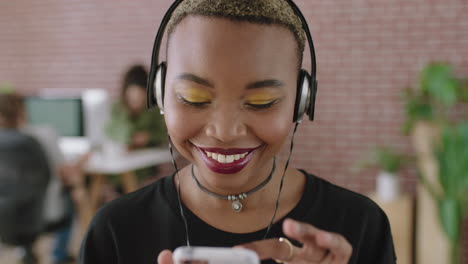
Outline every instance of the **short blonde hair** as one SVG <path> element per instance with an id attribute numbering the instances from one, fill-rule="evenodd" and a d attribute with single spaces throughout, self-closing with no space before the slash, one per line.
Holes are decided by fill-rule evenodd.
<path id="1" fill-rule="evenodd" d="M 167 26 L 168 36 L 172 33 L 177 25 L 186 17 L 190 15 L 197 16 L 215 17 L 224 18 L 234 21 L 243 21 L 257 24 L 274 25 L 285 27 L 293 33 L 298 46 L 298 54 L 301 61 L 305 45 L 305 39 L 304 32 L 301 21 L 290 5 L 286 0 L 184 0 L 175 10 Z"/>

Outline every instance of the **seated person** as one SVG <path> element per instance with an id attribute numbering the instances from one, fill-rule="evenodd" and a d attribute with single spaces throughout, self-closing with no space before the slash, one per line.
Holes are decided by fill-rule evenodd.
<path id="1" fill-rule="evenodd" d="M 59 137 L 54 128 L 43 125 L 28 126 L 25 121 L 25 124 L 21 130 L 37 139 L 45 151 L 48 162 L 51 168 L 51 178 L 46 195 L 44 213 L 44 220 L 47 222 L 46 231 L 55 233 L 55 238 L 54 245 L 52 249 L 52 263 L 55 264 L 69 263 L 74 261 L 74 257 L 69 253 L 69 249 L 72 232 L 72 226 L 75 215 L 75 204 L 79 201 L 73 201 L 70 190 L 75 187 L 70 182 L 70 178 L 77 177 L 84 177 L 82 170 L 83 164 L 65 161 L 65 157 L 59 147 L 58 142 Z"/>
<path id="2" fill-rule="evenodd" d="M 140 65 L 136 65 L 129 68 L 123 79 L 120 100 L 113 105 L 110 119 L 105 128 L 106 134 L 111 140 L 124 145 L 126 149 L 131 150 L 141 149 L 146 147 L 159 146 L 165 143 L 167 135 L 163 119 L 157 111 L 146 111 L 146 87 L 148 74 L 144 67 Z M 156 166 L 137 170 L 136 175 L 139 182 L 149 180 L 158 173 L 158 168 Z M 110 200 L 120 195 L 112 190 L 108 185 L 106 190 L 106 200 Z M 119 186 L 118 177 L 114 177 L 110 179 L 115 185 Z M 117 190 L 121 193 L 120 186 Z"/>
<path id="3" fill-rule="evenodd" d="M 143 66 L 135 65 L 128 70 L 125 75 L 123 80 L 120 100 L 113 105 L 111 115 L 111 119 L 106 126 L 106 134 L 112 140 L 126 145 L 129 150 L 153 146 L 158 146 L 165 142 L 167 134 L 166 133 L 163 119 L 157 111 L 146 111 L 145 105 L 146 103 L 146 86 L 148 75 Z"/>
<path id="4" fill-rule="evenodd" d="M 19 131 L 21 120 L 21 111 L 23 104 L 21 96 L 10 94 L 0 94 L 0 238 L 3 243 L 20 246 L 24 249 L 23 263 L 38 263 L 33 251 L 33 245 L 39 235 L 43 231 L 45 223 L 43 217 L 45 193 L 50 179 L 51 171 L 44 151 L 41 146 L 34 138 Z"/>

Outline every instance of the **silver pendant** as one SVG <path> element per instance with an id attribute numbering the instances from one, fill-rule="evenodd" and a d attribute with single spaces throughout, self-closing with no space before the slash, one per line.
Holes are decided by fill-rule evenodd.
<path id="1" fill-rule="evenodd" d="M 234 200 L 232 203 L 232 210 L 233 208 L 234 212 L 239 213 L 242 211 L 243 207 L 242 203 L 238 200 Z"/>

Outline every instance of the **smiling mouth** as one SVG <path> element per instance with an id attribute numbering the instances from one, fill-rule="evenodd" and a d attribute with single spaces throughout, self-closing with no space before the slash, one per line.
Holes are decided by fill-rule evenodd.
<path id="1" fill-rule="evenodd" d="M 195 146 L 203 156 L 203 160 L 208 167 L 215 172 L 228 174 L 231 173 L 235 173 L 241 170 L 247 165 L 252 158 L 254 153 L 260 146 L 253 148 L 240 148 L 232 149 L 210 148 L 206 148 Z"/>
<path id="2" fill-rule="evenodd" d="M 220 154 L 213 152 L 204 151 L 208 158 L 210 158 L 220 163 L 233 163 L 233 162 L 244 158 L 248 153 L 249 152 L 245 152 L 241 154 L 228 155 Z"/>

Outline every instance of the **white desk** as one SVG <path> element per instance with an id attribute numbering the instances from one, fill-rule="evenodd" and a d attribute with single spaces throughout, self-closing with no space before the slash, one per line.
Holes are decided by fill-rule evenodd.
<path id="1" fill-rule="evenodd" d="M 137 150 L 113 156 L 106 156 L 99 152 L 93 153 L 90 158 L 85 167 L 85 171 L 89 173 L 100 174 L 117 174 L 124 173 L 147 167 L 161 164 L 172 161 L 169 150 L 161 148 L 150 148 L 148 149 Z"/>
<path id="2" fill-rule="evenodd" d="M 81 156 L 91 151 L 91 143 L 89 139 L 85 137 L 60 137 L 58 140 L 58 144 L 63 156 L 66 161 L 73 161 L 77 159 Z"/>
<path id="3" fill-rule="evenodd" d="M 91 152 L 91 155 L 83 168 L 85 173 L 91 177 L 89 195 L 86 191 L 86 201 L 79 207 L 80 223 L 82 231 L 86 230 L 99 205 L 107 175 L 119 175 L 124 192 L 127 193 L 134 191 L 139 187 L 134 172 L 136 170 L 169 162 L 171 161 L 171 156 L 168 149 L 160 148 L 152 148 L 137 150 L 129 152 L 124 152 L 123 148 L 119 149 L 114 147 L 109 149 L 104 143 L 101 147 L 101 151 L 94 151 L 90 139 L 85 137 L 61 137 L 58 142 L 59 147 L 63 155 L 65 160 L 72 162 L 75 161 L 85 154 Z M 115 154 L 119 152 L 123 152 L 120 154 Z"/>
<path id="4" fill-rule="evenodd" d="M 91 182 L 89 200 L 89 204 L 86 209 L 86 212 L 81 212 L 85 217 L 83 221 L 84 227 L 85 228 L 96 211 L 99 205 L 100 199 L 102 195 L 106 175 L 112 174 L 116 174 L 120 176 L 124 192 L 127 193 L 137 190 L 138 186 L 134 171 L 143 168 L 151 166 L 158 165 L 171 161 L 171 156 L 168 149 L 156 148 L 137 150 L 117 155 L 108 155 L 106 156 L 99 152 L 92 153 L 90 158 L 84 168 L 85 172 L 91 177 Z"/>

